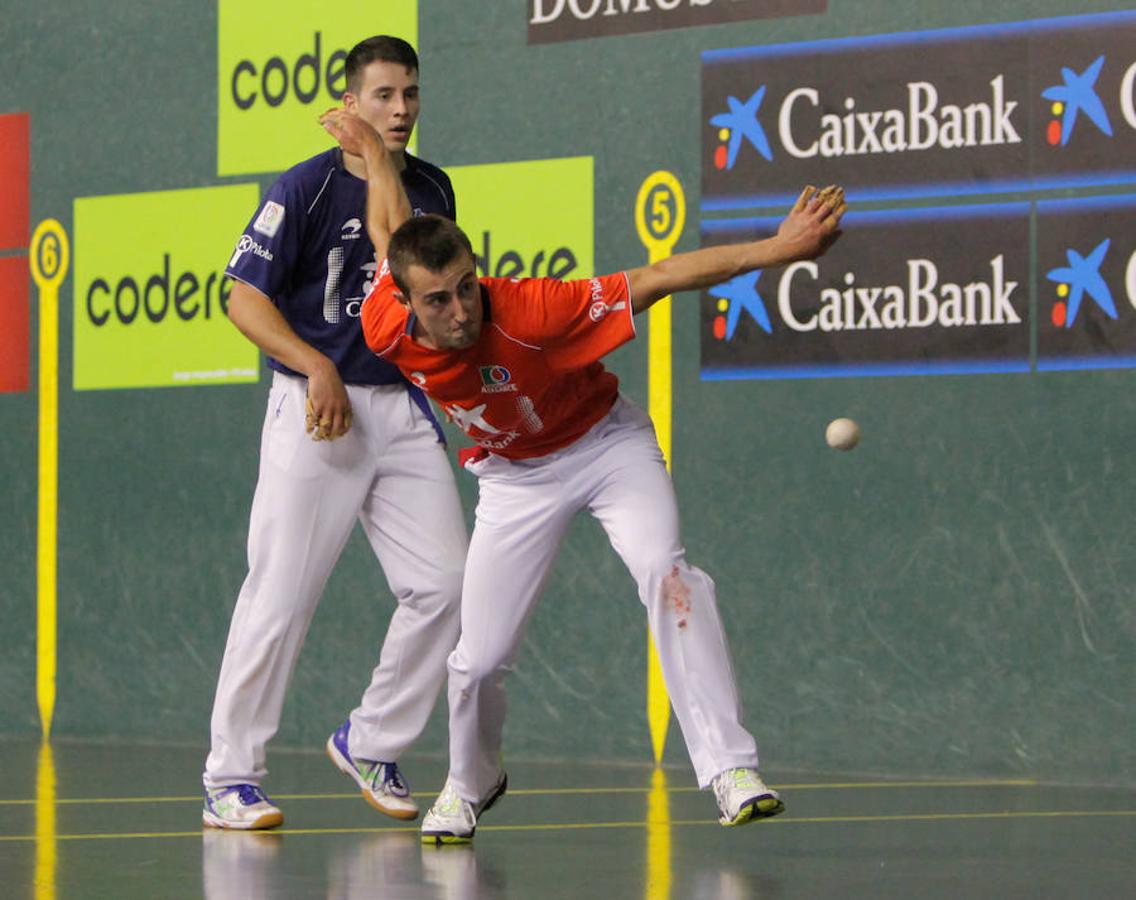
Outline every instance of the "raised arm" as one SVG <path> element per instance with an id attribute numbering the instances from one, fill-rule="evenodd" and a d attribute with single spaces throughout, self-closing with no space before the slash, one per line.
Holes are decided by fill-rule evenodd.
<path id="1" fill-rule="evenodd" d="M 647 266 L 628 271 L 633 313 L 642 312 L 665 296 L 683 291 L 698 290 L 728 281 L 732 277 L 746 272 L 819 256 L 839 237 L 839 222 L 846 209 L 843 188 L 830 186 L 819 191 L 811 185 L 806 187 L 773 237 L 750 242 L 708 248 L 676 255 Z"/>
<path id="2" fill-rule="evenodd" d="M 337 141 L 346 152 L 363 158 L 367 175 L 367 229 L 379 260 L 385 258 L 390 236 L 413 212 L 393 161 L 380 136 L 367 122 L 341 108 L 332 108 L 320 116 L 320 123 Z"/>

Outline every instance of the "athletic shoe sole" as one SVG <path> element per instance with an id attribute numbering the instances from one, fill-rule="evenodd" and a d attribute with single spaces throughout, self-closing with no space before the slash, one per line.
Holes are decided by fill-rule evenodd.
<path id="1" fill-rule="evenodd" d="M 353 765 L 343 756 L 335 744 L 333 735 L 326 743 L 327 754 L 336 767 L 353 779 L 359 787 L 362 795 L 366 802 L 379 812 L 396 819 L 403 820 L 415 820 L 420 812 L 417 808 L 407 810 L 386 806 L 374 794 Z"/>
<path id="2" fill-rule="evenodd" d="M 760 819 L 773 817 L 785 811 L 785 805 L 780 799 L 771 795 L 766 795 L 749 800 L 741 806 L 737 815 L 731 820 L 724 817 L 719 818 L 720 824 L 725 827 L 732 827 L 746 824 Z"/>
<path id="3" fill-rule="evenodd" d="M 203 811 L 203 825 L 210 828 L 236 830 L 263 830 L 280 826 L 283 822 L 282 812 L 278 811 L 263 814 L 258 818 L 249 822 L 234 822 L 223 819 L 207 811 Z"/>
<path id="4" fill-rule="evenodd" d="M 422 832 L 421 839 L 422 843 L 431 844 L 438 847 L 448 845 L 467 844 L 471 843 L 476 830 L 476 826 L 468 835 L 456 835 L 451 832 Z M 477 813 L 478 818 L 494 806 L 495 804 L 507 792 L 507 775 L 503 772 L 501 781 Z"/>

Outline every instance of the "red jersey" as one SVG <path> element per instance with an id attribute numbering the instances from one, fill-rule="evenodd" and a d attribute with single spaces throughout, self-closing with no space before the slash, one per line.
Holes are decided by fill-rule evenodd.
<path id="1" fill-rule="evenodd" d="M 514 460 L 542 456 L 568 446 L 584 434 L 610 411 L 618 393 L 618 380 L 598 360 L 635 336 L 628 280 L 625 273 L 581 280 L 481 278 L 483 320 L 479 341 L 465 350 L 435 350 L 412 339 L 413 316 L 393 295 L 396 288 L 384 264 L 384 271 L 361 308 L 361 319 L 366 343 L 377 355 L 395 364 L 408 379 L 433 398 L 480 448 Z"/>

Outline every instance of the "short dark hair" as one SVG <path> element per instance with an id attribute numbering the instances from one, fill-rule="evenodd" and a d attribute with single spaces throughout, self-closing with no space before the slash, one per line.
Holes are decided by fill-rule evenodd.
<path id="1" fill-rule="evenodd" d="M 403 65 L 408 70 L 419 70 L 418 57 L 413 47 L 403 39 L 388 35 L 376 35 L 359 42 L 347 54 L 345 68 L 347 91 L 356 94 L 360 88 L 364 70 L 370 63 L 378 61 Z"/>
<path id="2" fill-rule="evenodd" d="M 392 234 L 388 247 L 387 256 L 392 278 L 401 293 L 409 300 L 410 292 L 406 279 L 407 272 L 412 265 L 419 265 L 433 272 L 439 272 L 465 252 L 474 260 L 473 249 L 468 237 L 452 220 L 439 215 L 430 214 L 409 218 Z"/>

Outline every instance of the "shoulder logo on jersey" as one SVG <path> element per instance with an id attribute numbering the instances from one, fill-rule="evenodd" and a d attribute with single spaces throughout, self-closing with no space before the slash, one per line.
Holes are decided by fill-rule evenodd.
<path id="1" fill-rule="evenodd" d="M 480 366 L 480 373 L 482 384 L 482 393 L 492 393 L 517 392 L 517 386 L 511 380 L 511 372 L 503 366 L 499 365 Z"/>
<path id="2" fill-rule="evenodd" d="M 270 250 L 261 246 L 247 234 L 242 234 L 238 241 L 234 252 L 228 263 L 229 268 L 235 265 L 244 253 L 249 252 L 264 259 L 269 262 L 272 262 L 274 258 Z"/>
<path id="3" fill-rule="evenodd" d="M 588 312 L 589 318 L 594 322 L 599 322 L 611 312 L 626 308 L 626 302 L 621 300 L 609 305 L 604 299 L 603 283 L 597 278 L 590 279 L 591 303 Z"/>
<path id="4" fill-rule="evenodd" d="M 414 384 L 421 388 L 425 388 L 427 379 L 425 375 L 420 371 L 415 371 L 409 374 L 409 378 Z"/>
<path id="5" fill-rule="evenodd" d="M 341 227 L 341 240 L 359 240 L 363 227 L 361 220 L 356 217 L 352 217 L 343 223 Z"/>
<path id="6" fill-rule="evenodd" d="M 253 230 L 270 238 L 276 235 L 285 217 L 285 209 L 283 205 L 271 200 L 265 203 L 253 225 Z"/>

